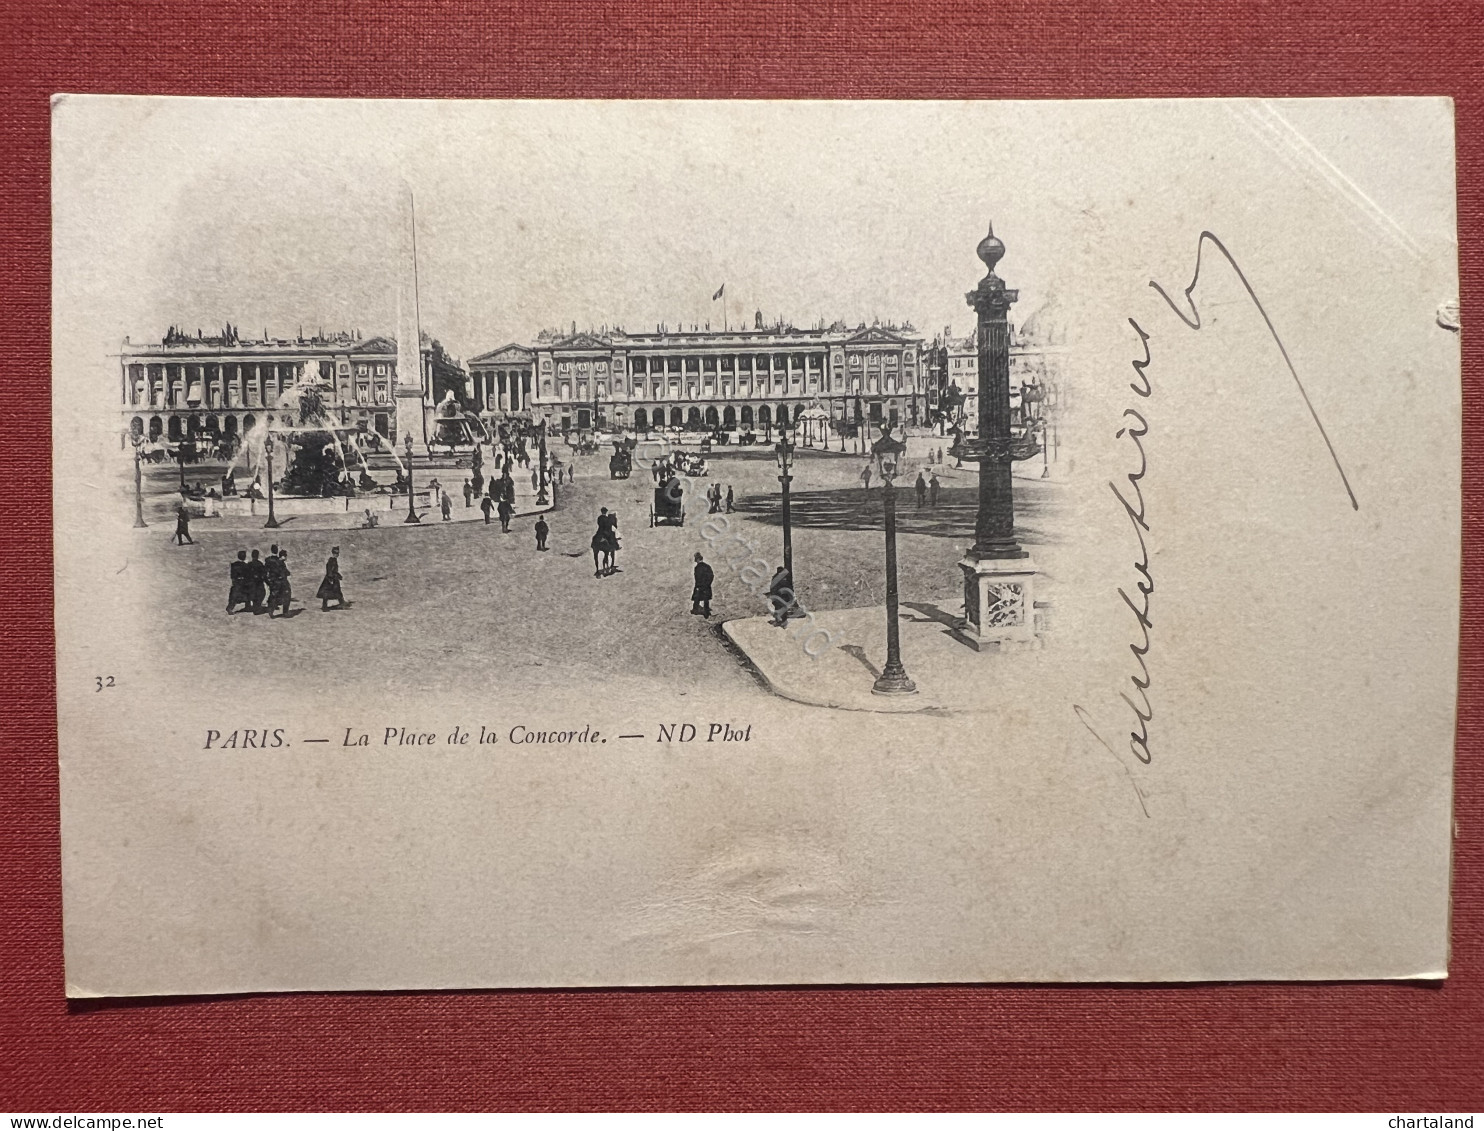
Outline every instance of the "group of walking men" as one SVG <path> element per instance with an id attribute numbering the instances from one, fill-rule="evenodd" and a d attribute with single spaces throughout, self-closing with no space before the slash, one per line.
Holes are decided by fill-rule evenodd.
<path id="1" fill-rule="evenodd" d="M 228 615 L 242 611 L 251 611 L 254 615 L 266 612 L 269 617 L 289 615 L 292 599 L 291 573 L 286 549 L 273 544 L 266 558 L 261 558 L 259 550 L 240 550 L 229 566 L 230 588 L 226 609 Z M 324 577 L 316 593 L 323 611 L 330 611 L 332 600 L 336 609 L 350 607 L 343 594 L 339 558 L 339 546 L 334 546 L 326 564 Z"/>
<path id="2" fill-rule="evenodd" d="M 706 495 L 708 502 L 708 513 L 722 513 L 724 508 L 725 513 L 733 513 L 734 507 L 734 494 L 731 485 L 726 486 L 724 496 L 721 484 L 715 483 L 707 488 Z"/>

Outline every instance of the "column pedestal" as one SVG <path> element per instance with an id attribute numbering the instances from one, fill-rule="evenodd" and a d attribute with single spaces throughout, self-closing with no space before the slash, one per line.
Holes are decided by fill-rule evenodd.
<path id="1" fill-rule="evenodd" d="M 958 563 L 963 572 L 965 619 L 954 632 L 955 636 L 977 650 L 994 652 L 1038 647 L 1041 643 L 1035 632 L 1034 593 L 1037 571 L 1030 557 L 1007 559 L 975 559 L 967 556 Z"/>

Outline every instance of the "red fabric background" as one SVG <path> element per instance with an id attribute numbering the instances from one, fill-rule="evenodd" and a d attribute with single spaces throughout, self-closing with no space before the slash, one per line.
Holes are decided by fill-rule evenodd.
<path id="1" fill-rule="evenodd" d="M 1457 100 L 1464 311 L 1480 309 L 1484 73 L 1479 5 L 1437 2 L 1176 4 L 1150 0 L 1059 9 L 1024 2 L 887 4 L 607 0 L 568 10 L 543 2 L 483 6 L 423 0 L 380 12 L 346 0 L 262 0 L 230 9 L 198 3 L 29 1 L 0 9 L 3 367 L 0 395 L 0 576 L 6 578 L 0 724 L 0 1110 L 669 1108 L 991 1108 L 1484 1109 L 1484 838 L 1481 520 L 1477 517 L 1484 438 L 1479 336 L 1465 337 L 1465 551 L 1452 974 L 1446 985 L 1246 985 L 1172 988 L 1032 987 L 293 995 L 71 1007 L 62 999 L 49 511 L 38 504 L 48 481 L 49 266 L 48 95 L 55 91 L 322 96 L 979 97 L 1448 94 Z"/>

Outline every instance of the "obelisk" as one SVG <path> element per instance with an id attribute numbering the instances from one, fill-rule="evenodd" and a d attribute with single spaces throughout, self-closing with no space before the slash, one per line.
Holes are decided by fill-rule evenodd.
<path id="1" fill-rule="evenodd" d="M 399 259 L 397 349 L 395 397 L 397 428 L 395 440 L 400 445 L 407 435 L 411 435 L 414 453 L 427 455 L 428 417 L 431 407 L 430 391 L 423 369 L 416 236 L 415 204 L 410 186 L 403 182 L 400 207 L 404 220 Z"/>

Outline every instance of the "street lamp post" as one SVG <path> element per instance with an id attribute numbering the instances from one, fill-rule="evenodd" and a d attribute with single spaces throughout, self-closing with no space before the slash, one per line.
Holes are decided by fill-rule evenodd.
<path id="1" fill-rule="evenodd" d="M 794 596 L 783 613 L 783 620 L 804 616 L 797 600 L 799 587 L 793 569 L 791 530 L 791 507 L 790 486 L 792 479 L 791 468 L 795 447 L 786 432 L 780 430 L 780 440 L 774 449 L 776 462 L 780 472 L 778 477 L 782 490 L 783 562 L 792 587 Z"/>
<path id="2" fill-rule="evenodd" d="M 143 512 L 142 485 L 142 460 L 141 456 L 142 436 L 134 436 L 133 441 L 136 514 L 134 528 L 138 529 L 147 527 Z"/>
<path id="3" fill-rule="evenodd" d="M 540 506 L 549 506 L 547 458 L 546 437 L 544 427 L 539 436 L 538 459 L 539 488 L 536 503 Z"/>
<path id="4" fill-rule="evenodd" d="M 275 513 L 275 497 L 273 459 L 273 440 L 271 432 L 266 435 L 264 445 L 267 463 L 267 488 L 268 516 L 264 529 L 277 529 L 280 525 Z"/>
<path id="5" fill-rule="evenodd" d="M 406 472 L 408 492 L 408 513 L 403 523 L 416 523 L 420 521 L 414 506 L 412 465 L 413 453 L 413 441 L 409 430 L 404 435 L 404 449 L 406 457 Z"/>
<path id="6" fill-rule="evenodd" d="M 901 659 L 900 650 L 896 540 L 895 479 L 906 444 L 891 437 L 890 427 L 883 427 L 882 437 L 872 446 L 872 456 L 882 481 L 885 539 L 887 656 L 885 664 L 872 689 L 874 694 L 887 695 L 913 694 L 917 690 L 914 682 L 909 678 Z"/>

